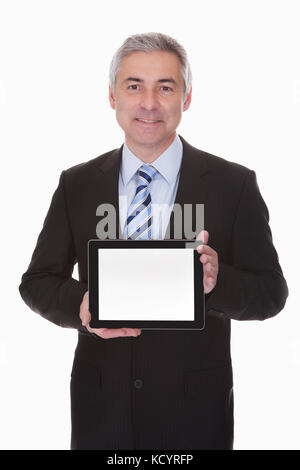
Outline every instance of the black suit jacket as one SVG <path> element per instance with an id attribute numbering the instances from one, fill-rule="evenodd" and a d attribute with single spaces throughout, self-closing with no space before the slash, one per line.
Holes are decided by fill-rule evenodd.
<path id="1" fill-rule="evenodd" d="M 116 238 L 119 232 L 118 181 L 123 146 L 92 160 L 62 172 L 28 269 L 23 275 L 20 290 L 22 297 L 30 308 L 60 326 L 78 329 L 78 341 L 71 375 L 72 449 L 231 449 L 233 444 L 233 387 L 230 348 L 230 320 L 264 320 L 277 314 L 285 306 L 288 290 L 272 240 L 268 210 L 258 188 L 255 172 L 243 166 L 196 149 L 179 136 L 183 144 L 183 158 L 175 204 L 205 204 L 205 228 L 209 233 L 209 245 L 218 252 L 219 260 L 219 273 L 216 287 L 206 296 L 206 328 L 202 331 L 144 330 L 139 337 L 104 339 L 89 333 L 81 324 L 78 310 L 87 287 L 87 241 L 96 237 L 97 207 L 103 203 L 112 203 L 117 210 Z M 78 261 L 79 281 L 72 278 L 73 267 Z M 172 213 L 170 220 L 170 238 L 174 238 Z"/>

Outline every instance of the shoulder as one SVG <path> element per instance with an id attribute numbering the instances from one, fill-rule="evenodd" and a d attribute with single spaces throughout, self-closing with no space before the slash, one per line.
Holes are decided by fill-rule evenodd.
<path id="1" fill-rule="evenodd" d="M 213 185 L 218 185 L 219 187 L 228 186 L 239 188 L 243 187 L 246 182 L 251 176 L 255 176 L 255 172 L 251 169 L 244 165 L 231 160 L 224 156 L 218 156 L 193 146 L 181 138 L 183 142 L 183 147 L 191 163 L 190 162 L 191 167 L 198 173 L 207 175 Z"/>
<path id="2" fill-rule="evenodd" d="M 118 149 L 114 149 L 114 150 L 109 151 L 97 157 L 93 158 L 81 163 L 75 165 L 64 170 L 66 177 L 70 178 L 78 176 L 84 176 L 85 174 L 89 174 L 94 171 L 98 168 L 101 168 L 102 164 Z"/>
<path id="3" fill-rule="evenodd" d="M 239 163 L 232 161 L 228 158 L 224 156 L 218 156 L 212 153 L 207 152 L 192 145 L 188 142 L 180 135 L 179 136 L 183 145 L 183 150 L 191 159 L 196 166 L 201 166 L 207 170 L 214 173 L 222 173 L 231 174 L 235 176 L 241 175 L 242 176 L 247 174 L 253 170 Z"/>
<path id="4" fill-rule="evenodd" d="M 214 188 L 221 197 L 230 197 L 234 200 L 239 200 L 245 189 L 250 186 L 253 190 L 257 191 L 256 175 L 254 171 L 243 164 L 232 161 L 228 158 L 216 155 L 195 147 L 191 145 L 182 138 L 183 148 L 186 153 L 187 158 L 186 161 L 189 169 L 186 175 L 195 174 L 205 178 L 210 187 Z"/>
<path id="5" fill-rule="evenodd" d="M 248 174 L 253 170 L 242 164 L 232 161 L 228 158 L 223 156 L 218 156 L 214 154 L 204 151 L 194 147 L 189 146 L 193 148 L 194 154 L 198 161 L 205 160 L 208 169 L 215 173 L 222 174 L 226 173 L 226 175 L 239 176 L 244 176 Z"/>
<path id="6" fill-rule="evenodd" d="M 246 182 L 255 172 L 251 169 L 246 166 L 223 157 L 212 154 L 206 152 L 202 152 L 205 156 L 208 161 L 208 165 L 212 174 L 215 178 L 220 184 L 226 182 L 230 185 L 236 185 L 240 187 L 244 186 Z"/>
<path id="7" fill-rule="evenodd" d="M 59 184 L 63 189 L 65 195 L 73 199 L 78 197 L 79 195 L 86 194 L 89 188 L 93 188 L 96 185 L 101 184 L 102 178 L 105 174 L 105 169 L 108 169 L 117 162 L 120 154 L 120 149 L 115 149 L 104 153 L 99 156 L 65 169 L 61 172 Z"/>

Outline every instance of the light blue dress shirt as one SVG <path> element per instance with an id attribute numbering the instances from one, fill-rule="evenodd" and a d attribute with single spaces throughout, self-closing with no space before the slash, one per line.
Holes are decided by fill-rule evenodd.
<path id="1" fill-rule="evenodd" d="M 152 201 L 152 212 L 153 216 L 152 235 L 152 239 L 164 239 L 177 191 L 183 152 L 183 145 L 177 133 L 175 138 L 168 148 L 155 160 L 151 164 L 157 171 L 157 173 L 149 185 L 149 189 Z M 131 152 L 124 141 L 119 177 L 119 204 L 120 226 L 122 237 L 125 238 L 123 234 L 127 215 L 128 209 L 135 195 L 138 179 L 137 171 L 144 162 Z"/>

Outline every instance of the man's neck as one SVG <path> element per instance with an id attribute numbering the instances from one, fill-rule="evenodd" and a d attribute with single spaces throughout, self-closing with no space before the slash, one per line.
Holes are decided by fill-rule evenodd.
<path id="1" fill-rule="evenodd" d="M 137 145 L 130 140 L 125 139 L 126 144 L 132 153 L 145 163 L 151 163 L 157 159 L 172 143 L 177 135 L 175 131 L 167 140 L 161 143 L 154 147 L 153 146 L 149 147 L 145 144 Z"/>

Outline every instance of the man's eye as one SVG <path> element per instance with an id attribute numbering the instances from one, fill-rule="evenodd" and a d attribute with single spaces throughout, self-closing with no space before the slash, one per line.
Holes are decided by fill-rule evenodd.
<path id="1" fill-rule="evenodd" d="M 167 92 L 172 91 L 172 88 L 167 86 L 163 86 L 162 88 L 161 86 L 162 91 Z M 134 84 L 133 85 L 129 85 L 128 88 L 129 89 L 133 90 L 137 90 L 139 86 L 140 85 Z"/>

